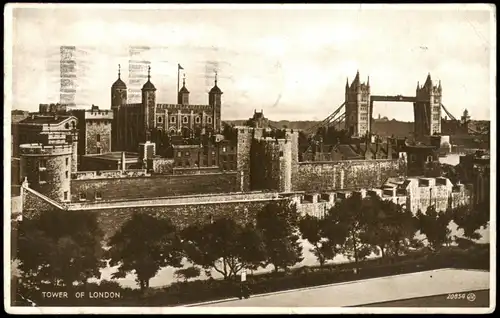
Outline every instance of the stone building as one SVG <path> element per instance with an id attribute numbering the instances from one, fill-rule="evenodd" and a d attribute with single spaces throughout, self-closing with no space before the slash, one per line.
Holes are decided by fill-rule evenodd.
<path id="1" fill-rule="evenodd" d="M 142 103 L 127 104 L 127 85 L 121 80 L 119 72 L 117 81 L 111 86 L 111 108 L 113 112 L 112 137 L 112 151 L 130 151 L 135 152 L 139 143 L 151 140 L 151 135 L 160 136 L 164 135 L 173 136 L 181 136 L 185 138 L 193 138 L 205 135 L 215 135 L 221 132 L 221 97 L 223 93 L 217 85 L 217 74 L 215 78 L 215 84 L 208 94 L 208 105 L 194 105 L 189 103 L 189 93 L 184 78 L 182 88 L 178 91 L 177 104 L 161 104 L 156 102 L 156 88 L 152 82 L 149 67 L 147 81 L 142 88 Z"/>
<path id="2" fill-rule="evenodd" d="M 112 142 L 111 137 L 112 133 L 111 129 L 113 118 L 113 113 L 109 110 L 100 110 L 98 106 L 92 105 L 90 109 L 76 109 L 71 111 L 71 114 L 77 118 L 78 122 L 77 126 L 79 134 L 78 155 L 80 156 L 91 154 L 99 154 L 111 152 Z"/>
<path id="3" fill-rule="evenodd" d="M 53 200 L 60 202 L 69 202 L 71 195 L 71 178 L 73 155 L 73 144 L 22 144 L 20 147 L 20 171 L 21 179 L 27 181 L 30 188 L 44 195 Z"/>
<path id="4" fill-rule="evenodd" d="M 40 104 L 40 113 L 36 114 L 31 114 L 27 117 L 14 125 L 12 157 L 19 157 L 20 145 L 25 144 L 59 145 L 72 144 L 72 169 L 76 171 L 77 165 L 78 142 L 79 138 L 77 126 L 77 118 L 71 115 L 66 113 L 63 106 L 56 104 L 48 105 Z M 48 107 L 52 107 L 53 112 L 48 112 Z"/>
<path id="5" fill-rule="evenodd" d="M 474 204 L 489 204 L 490 200 L 490 184 L 491 180 L 490 163 L 490 155 L 482 151 L 475 152 L 477 153 L 461 156 L 460 157 L 460 162 L 457 167 L 463 177 L 461 182 L 474 184 L 473 200 L 472 198 Z"/>

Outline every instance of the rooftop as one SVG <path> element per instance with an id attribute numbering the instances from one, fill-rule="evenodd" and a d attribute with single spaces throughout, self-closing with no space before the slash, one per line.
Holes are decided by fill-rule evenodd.
<path id="1" fill-rule="evenodd" d="M 85 155 L 84 157 L 90 158 L 94 158 L 103 160 L 116 161 L 121 161 L 122 156 L 122 152 L 107 152 L 109 153 L 99 154 L 93 154 Z M 139 159 L 139 153 L 125 152 L 125 155 L 126 161 L 135 161 Z"/>
<path id="2" fill-rule="evenodd" d="M 39 125 L 48 124 L 57 124 L 61 123 L 66 120 L 73 116 L 65 115 L 32 115 L 24 119 L 19 122 L 21 124 L 41 124 Z"/>

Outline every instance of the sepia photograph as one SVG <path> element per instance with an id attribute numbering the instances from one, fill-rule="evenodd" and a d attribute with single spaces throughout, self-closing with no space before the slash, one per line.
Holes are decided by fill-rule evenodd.
<path id="1" fill-rule="evenodd" d="M 4 6 L 4 309 L 13 314 L 78 314 L 309 313 L 492 313 L 496 307 L 496 176 L 496 95 L 496 7 L 486 4 L 11 4 Z"/>

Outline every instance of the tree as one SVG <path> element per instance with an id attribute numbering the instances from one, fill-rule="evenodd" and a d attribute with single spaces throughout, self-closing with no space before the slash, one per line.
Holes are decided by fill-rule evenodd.
<path id="1" fill-rule="evenodd" d="M 351 196 L 339 202 L 328 211 L 324 221 L 326 226 L 325 235 L 332 246 L 340 246 L 340 251 L 349 258 L 354 260 L 356 264 L 374 252 L 378 253 L 378 249 L 375 249 L 363 240 L 366 236 L 365 234 L 369 229 L 367 222 L 365 210 L 361 196 L 357 193 L 353 193 Z"/>
<path id="2" fill-rule="evenodd" d="M 182 232 L 184 250 L 189 261 L 200 266 L 205 269 L 213 269 L 222 275 L 225 280 L 235 276 L 244 268 L 258 268 L 265 259 L 265 251 L 262 238 L 251 223 L 244 226 L 240 225 L 230 218 L 219 218 L 212 223 L 191 225 Z"/>
<path id="3" fill-rule="evenodd" d="M 158 219 L 149 215 L 141 213 L 134 213 L 130 219 L 111 237 L 108 244 L 110 247 L 108 254 L 110 261 L 110 266 L 114 266 L 118 265 L 118 272 L 114 273 L 112 278 L 120 278 L 125 277 L 127 273 L 135 272 L 136 280 L 142 291 L 149 287 L 149 282 L 162 267 L 170 266 L 175 267 L 181 267 L 182 255 L 180 240 L 177 234 L 175 225 L 168 219 Z"/>
<path id="4" fill-rule="evenodd" d="M 480 239 L 481 235 L 476 231 L 488 225 L 490 215 L 489 206 L 489 202 L 485 202 L 485 203 L 474 206 L 470 205 L 462 205 L 448 211 L 452 218 L 455 223 L 459 228 L 463 229 L 464 233 L 464 237 L 475 240 Z"/>
<path id="5" fill-rule="evenodd" d="M 302 248 L 299 241 L 300 236 L 298 227 L 299 219 L 299 215 L 297 211 L 296 206 L 288 201 L 277 201 L 267 204 L 257 215 L 256 221 L 257 228 L 262 234 L 265 244 L 267 254 L 266 263 L 274 265 L 276 273 L 281 268 L 286 271 L 289 266 L 292 266 L 303 260 L 302 253 Z"/>
<path id="6" fill-rule="evenodd" d="M 325 223 L 322 219 L 318 218 L 308 215 L 307 215 L 300 219 L 299 226 L 300 231 L 303 239 L 307 240 L 313 247 L 309 250 L 316 256 L 322 268 L 328 259 L 333 259 L 336 255 L 339 250 L 335 248 L 336 244 L 332 245 L 330 241 L 325 238 L 324 232 Z"/>
<path id="7" fill-rule="evenodd" d="M 433 249 L 438 249 L 444 244 L 449 242 L 451 231 L 448 226 L 452 218 L 451 213 L 441 212 L 437 212 L 434 206 L 429 206 L 424 214 L 419 210 L 416 215 L 418 227 L 421 233 L 425 234 L 429 243 Z"/>
<path id="8" fill-rule="evenodd" d="M 199 277 L 201 273 L 201 269 L 195 266 L 191 266 L 191 267 L 180 269 L 179 269 L 175 271 L 175 275 L 177 278 L 178 279 L 183 279 L 186 283 L 189 279 Z"/>
<path id="9" fill-rule="evenodd" d="M 383 257 L 390 255 L 397 256 L 408 248 L 412 242 L 417 230 L 415 220 L 412 213 L 391 201 L 382 200 L 379 196 L 375 195 L 367 196 L 363 201 L 363 206 L 367 230 L 363 232 L 362 240 L 371 245 L 378 247 Z"/>
<path id="10" fill-rule="evenodd" d="M 19 268 L 24 287 L 37 289 L 43 285 L 62 286 L 69 287 L 75 283 L 86 283 L 89 278 L 100 278 L 100 268 L 105 265 L 102 259 L 103 254 L 102 241 L 103 234 L 99 227 L 95 213 L 84 211 L 75 211 L 71 212 L 58 210 L 47 210 L 32 218 L 25 218 L 17 224 L 17 257 L 19 261 Z"/>

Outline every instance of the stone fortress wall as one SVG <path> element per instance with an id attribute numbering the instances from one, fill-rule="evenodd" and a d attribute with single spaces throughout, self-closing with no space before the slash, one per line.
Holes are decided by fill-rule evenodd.
<path id="1" fill-rule="evenodd" d="M 287 193 L 256 191 L 248 192 L 231 192 L 189 195 L 175 195 L 151 198 L 137 196 L 133 198 L 112 200 L 108 198 L 101 201 L 81 201 L 61 204 L 31 189 L 25 189 L 28 185 L 24 183 L 21 191 L 23 206 L 23 214 L 27 216 L 49 209 L 62 209 L 70 211 L 85 210 L 97 213 L 100 224 L 107 236 L 112 235 L 135 212 L 146 213 L 159 218 L 166 217 L 170 218 L 181 228 L 194 223 L 204 223 L 223 216 L 233 218 L 238 222 L 245 223 L 253 220 L 257 212 L 267 204 L 274 201 L 287 200 L 295 204 L 300 214 L 321 217 L 340 200 L 345 199 L 357 191 L 363 197 L 371 193 L 378 195 L 385 200 L 389 200 L 397 204 L 409 206 L 414 214 L 419 210 L 425 212 L 429 205 L 436 204 L 437 210 L 442 210 L 469 202 L 471 190 L 464 186 L 453 186 L 447 178 L 416 178 L 406 179 L 402 178 L 400 184 L 408 180 L 407 192 L 398 191 L 386 184 L 383 188 L 365 189 L 355 191 L 345 190 L 314 192 L 291 192 Z M 431 192 L 435 193 L 433 197 L 429 197 Z"/>
<path id="2" fill-rule="evenodd" d="M 118 170 L 94 172 L 70 172 L 70 178 L 64 179 L 66 159 L 71 168 L 71 146 L 52 146 L 47 148 L 37 145 L 24 145 L 22 159 L 27 167 L 37 167 L 37 161 L 48 153 L 55 157 L 46 168 L 53 171 L 50 188 L 39 187 L 33 177 L 22 186 L 31 188 L 22 192 L 24 213 L 28 215 L 49 208 L 96 211 L 107 235 L 114 232 L 134 211 L 162 217 L 171 217 L 175 223 L 183 226 L 195 222 L 203 222 L 222 216 L 230 216 L 241 222 L 247 222 L 266 204 L 274 200 L 288 199 L 297 204 L 299 213 L 313 215 L 320 217 L 337 202 L 357 191 L 364 195 L 371 192 L 383 198 L 408 207 L 415 213 L 419 210 L 425 211 L 429 205 L 434 204 L 441 210 L 468 202 L 471 190 L 463 185 L 452 185 L 447 178 L 406 178 L 406 161 L 403 156 L 398 159 L 348 160 L 325 162 L 298 162 L 298 131 L 284 130 L 280 137 L 270 137 L 262 128 L 237 127 L 236 163 L 238 171 L 228 172 L 203 172 L 184 174 L 160 174 L 156 171 L 140 170 Z M 157 165 L 173 171 L 170 160 Z M 36 174 L 38 169 L 32 168 L 30 174 Z M 63 200 L 65 191 L 69 197 Z"/>

